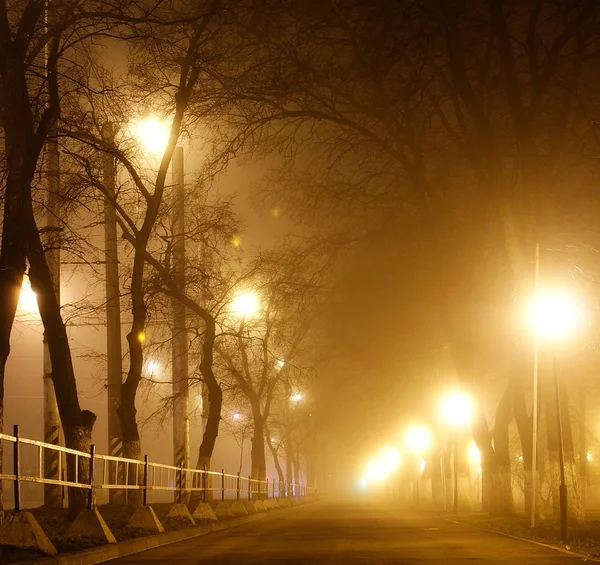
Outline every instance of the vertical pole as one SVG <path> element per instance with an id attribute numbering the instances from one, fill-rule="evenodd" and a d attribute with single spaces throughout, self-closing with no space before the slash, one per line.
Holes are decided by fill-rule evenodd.
<path id="1" fill-rule="evenodd" d="M 90 487 L 88 495 L 88 509 L 91 510 L 95 507 L 94 499 L 95 499 L 93 486 L 95 463 L 95 446 L 93 443 L 90 447 L 90 452 L 89 475 L 89 485 Z"/>
<path id="2" fill-rule="evenodd" d="M 45 233 L 46 258 L 50 272 L 53 287 L 60 304 L 60 287 L 61 205 L 60 156 L 58 144 L 56 137 L 57 129 L 53 126 L 46 142 L 45 150 L 47 194 L 46 199 L 46 226 L 40 231 Z M 60 420 L 52 376 L 50 357 L 46 336 L 44 332 L 43 337 L 43 410 L 44 442 L 58 446 L 60 442 Z M 53 450 L 44 450 L 44 476 L 48 479 L 59 480 L 59 464 L 60 452 Z M 62 508 L 61 485 L 49 484 L 44 484 L 44 505 L 53 508 Z M 45 22 L 48 29 L 52 15 L 47 0 L 45 8 Z M 48 46 L 46 46 L 45 59 L 48 60 Z"/>
<path id="3" fill-rule="evenodd" d="M 239 470 L 237 474 L 236 493 L 236 500 L 239 501 L 240 499 L 240 473 Z"/>
<path id="4" fill-rule="evenodd" d="M 252 482 L 251 475 L 249 475 L 248 478 L 248 500 L 251 500 L 252 494 L 252 490 L 251 486 Z"/>
<path id="5" fill-rule="evenodd" d="M 183 504 L 183 463 L 180 463 L 178 471 L 178 489 L 177 502 L 181 504 L 182 502 Z"/>
<path id="6" fill-rule="evenodd" d="M 120 310 L 120 295 L 118 253 L 118 242 L 116 212 L 114 205 L 116 194 L 116 169 L 114 157 L 106 152 L 103 157 L 103 182 L 107 192 L 104 203 L 105 261 L 106 325 L 107 362 L 108 431 L 108 437 L 109 455 L 117 457 L 122 457 L 122 434 L 118 411 L 121 397 L 122 377 L 122 352 Z M 109 502 L 122 505 L 125 501 L 124 490 L 109 489 Z M 103 134 L 106 141 L 110 146 L 114 143 L 114 127 L 112 123 L 107 123 L 104 128 Z M 118 465 L 110 465 L 109 470 L 109 484 L 119 484 Z"/>
<path id="7" fill-rule="evenodd" d="M 455 436 L 453 443 L 453 482 L 454 480 L 453 487 L 454 492 L 453 507 L 454 513 L 458 515 L 458 475 L 457 452 L 457 440 Z"/>
<path id="8" fill-rule="evenodd" d="M 277 497 L 275 495 L 275 478 L 273 478 L 272 485 L 272 498 L 273 498 Z"/>
<path id="9" fill-rule="evenodd" d="M 568 509 L 567 488 L 565 480 L 564 455 L 563 432 L 559 384 L 558 372 L 557 369 L 556 356 L 554 353 L 553 357 L 556 404 L 557 420 L 558 442 L 559 456 L 560 478 L 559 495 L 560 517 L 561 539 L 565 543 L 568 539 Z"/>
<path id="10" fill-rule="evenodd" d="M 221 478 L 221 497 L 223 503 L 225 499 L 225 476 L 224 469 L 222 469 Z"/>
<path id="11" fill-rule="evenodd" d="M 185 317 L 186 310 L 184 305 L 176 298 L 172 298 L 172 383 L 173 405 L 173 440 L 175 459 L 175 465 L 189 467 L 189 399 L 188 376 L 188 341 Z M 172 266 L 172 277 L 180 290 L 185 290 L 185 243 L 184 156 L 182 147 L 176 147 L 173 155 L 172 166 L 172 211 L 171 215 L 173 261 Z"/>
<path id="12" fill-rule="evenodd" d="M 203 480 L 203 503 L 206 503 L 207 497 L 207 468 L 205 465 L 203 468 L 202 482 Z"/>
<path id="13" fill-rule="evenodd" d="M 534 330 L 533 343 L 533 395 L 532 418 L 532 459 L 531 480 L 531 505 L 530 527 L 534 528 L 536 524 L 537 502 L 537 446 L 538 424 L 538 383 L 539 361 L 539 339 L 537 330 Z M 535 293 L 537 294 L 539 290 L 539 270 L 540 266 L 539 249 L 539 243 L 536 243 L 535 254 Z"/>
<path id="14" fill-rule="evenodd" d="M 13 434 L 16 439 L 13 445 L 13 469 L 15 477 L 14 482 L 14 506 L 15 512 L 19 512 L 21 509 L 20 484 L 20 452 L 19 429 L 19 425 L 14 425 L 13 430 Z"/>
<path id="15" fill-rule="evenodd" d="M 144 457 L 144 464 L 143 487 L 143 506 L 147 506 L 148 485 L 149 467 L 149 458 L 147 454 Z"/>
<path id="16" fill-rule="evenodd" d="M 580 488 L 583 509 L 584 513 L 586 509 L 587 491 L 588 452 L 587 445 L 586 412 L 586 394 L 583 385 L 580 385 L 579 396 L 579 430 L 578 434 L 579 444 L 579 456 L 580 462 L 579 466 L 580 476 Z"/>

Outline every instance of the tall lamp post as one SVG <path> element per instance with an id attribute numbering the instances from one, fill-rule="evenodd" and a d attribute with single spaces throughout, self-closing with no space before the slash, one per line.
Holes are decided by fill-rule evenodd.
<path id="1" fill-rule="evenodd" d="M 563 291 L 544 291 L 536 294 L 530 308 L 530 316 L 534 331 L 535 345 L 541 339 L 555 343 L 560 339 L 564 339 L 574 331 L 581 321 L 581 308 L 574 297 Z M 555 398 L 555 406 L 557 417 L 557 431 L 560 477 L 559 495 L 561 538 L 565 542 L 568 538 L 568 499 L 565 475 L 563 431 L 559 380 L 556 357 L 556 346 L 552 351 L 553 363 Z M 532 466 L 532 504 L 531 523 L 535 527 L 536 485 L 534 477 L 537 469 Z M 533 427 L 532 463 L 536 462 L 537 448 L 537 420 L 534 416 Z M 533 413 L 537 416 L 537 391 L 534 391 L 534 402 Z M 534 367 L 538 365 L 538 346 L 534 350 Z"/>
<path id="2" fill-rule="evenodd" d="M 454 513 L 458 513 L 458 487 L 457 436 L 460 430 L 464 430 L 471 422 L 473 409 L 471 397 L 461 391 L 457 391 L 448 394 L 443 398 L 440 406 L 442 419 L 451 429 L 453 454 L 453 509 Z"/>
<path id="3" fill-rule="evenodd" d="M 417 425 L 407 429 L 404 436 L 404 444 L 409 451 L 420 459 L 424 455 L 429 452 L 431 445 L 431 433 L 425 426 Z M 424 461 L 420 460 L 417 470 L 417 478 L 415 482 L 415 503 L 419 505 L 419 483 L 424 467 Z"/>

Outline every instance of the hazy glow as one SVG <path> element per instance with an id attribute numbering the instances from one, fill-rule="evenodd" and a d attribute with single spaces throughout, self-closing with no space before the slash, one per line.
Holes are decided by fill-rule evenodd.
<path id="1" fill-rule="evenodd" d="M 164 122 L 155 117 L 148 117 L 135 124 L 135 135 L 144 149 L 155 155 L 162 155 L 168 143 L 170 135 L 170 130 L 168 125 Z"/>
<path id="2" fill-rule="evenodd" d="M 145 332 L 141 331 L 143 332 L 139 332 L 137 338 L 139 342 L 143 344 L 145 342 L 146 336 Z"/>
<path id="3" fill-rule="evenodd" d="M 235 248 L 239 248 L 241 245 L 241 240 L 240 236 L 236 235 L 232 237 L 230 241 L 232 246 Z"/>
<path id="4" fill-rule="evenodd" d="M 417 470 L 420 475 L 422 474 L 425 469 L 426 465 L 426 460 L 422 458 L 419 458 L 419 460 L 417 464 Z"/>
<path id="5" fill-rule="evenodd" d="M 582 310 L 582 305 L 571 295 L 563 291 L 546 291 L 538 294 L 533 300 L 530 306 L 528 314 L 530 323 L 538 335 L 551 339 L 559 339 L 565 337 L 574 331 L 581 322 Z"/>
<path id="6" fill-rule="evenodd" d="M 276 363 L 277 368 L 282 369 L 285 364 L 286 363 L 282 360 L 277 360 Z"/>
<path id="7" fill-rule="evenodd" d="M 479 465 L 481 461 L 481 456 L 480 452 L 475 443 L 476 442 L 472 442 L 468 450 L 468 458 L 471 463 Z"/>
<path id="8" fill-rule="evenodd" d="M 299 392 L 295 392 L 297 393 L 293 393 L 290 397 L 290 401 L 294 403 L 297 403 L 303 400 L 303 394 Z"/>
<path id="9" fill-rule="evenodd" d="M 146 371 L 152 376 L 156 375 L 155 374 L 160 372 L 161 368 L 160 364 L 155 360 L 149 360 L 146 364 Z"/>
<path id="10" fill-rule="evenodd" d="M 473 413 L 473 407 L 471 398 L 465 392 L 457 391 L 448 394 L 441 400 L 440 411 L 444 422 L 454 427 L 463 427 L 468 425 L 471 421 Z"/>
<path id="11" fill-rule="evenodd" d="M 234 413 L 232 417 L 234 421 L 240 421 L 242 417 L 241 418 L 241 414 L 237 413 Z"/>
<path id="12" fill-rule="evenodd" d="M 246 318 L 252 317 L 258 313 L 260 304 L 259 295 L 254 291 L 245 291 L 237 293 L 236 295 L 231 303 L 231 308 L 234 313 L 241 317 Z"/>
<path id="13" fill-rule="evenodd" d="M 428 429 L 423 426 L 418 425 L 410 428 L 405 432 L 404 439 L 405 446 L 413 453 L 420 454 L 427 452 L 431 446 L 431 435 Z"/>
<path id="14" fill-rule="evenodd" d="M 19 312 L 26 314 L 36 313 L 38 312 L 38 308 L 36 295 L 32 289 L 30 282 L 27 278 L 23 278 L 18 304 L 17 308 Z"/>
<path id="15" fill-rule="evenodd" d="M 364 471 L 363 479 L 368 482 L 380 482 L 386 479 L 389 475 L 395 471 L 400 464 L 401 460 L 400 452 L 395 447 L 387 447 L 382 449 L 378 457 L 368 462 Z"/>
<path id="16" fill-rule="evenodd" d="M 587 461 L 589 462 L 593 460 L 593 458 L 591 452 L 588 452 L 587 455 Z"/>

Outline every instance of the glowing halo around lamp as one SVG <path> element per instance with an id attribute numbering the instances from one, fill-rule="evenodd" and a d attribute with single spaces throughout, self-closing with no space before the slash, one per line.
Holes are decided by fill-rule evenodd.
<path id="1" fill-rule="evenodd" d="M 445 423 L 453 427 L 463 427 L 469 425 L 472 419 L 473 411 L 473 404 L 471 399 L 465 392 L 457 391 L 448 394 L 442 398 L 440 406 L 441 415 Z"/>
<path id="2" fill-rule="evenodd" d="M 162 155 L 166 147 L 170 137 L 170 130 L 167 124 L 156 117 L 150 116 L 135 123 L 134 128 L 135 136 L 139 141 L 143 148 L 147 150 L 154 155 Z"/>
<path id="3" fill-rule="evenodd" d="M 529 322 L 538 335 L 550 339 L 561 339 L 572 333 L 581 324 L 582 310 L 582 304 L 578 302 L 575 297 L 564 291 L 546 291 L 540 292 L 535 296 L 530 305 L 528 313 Z"/>
<path id="4" fill-rule="evenodd" d="M 260 306 L 260 302 L 258 294 L 254 291 L 244 291 L 236 294 L 231 303 L 231 310 L 237 315 L 243 318 L 249 318 L 257 314 Z"/>

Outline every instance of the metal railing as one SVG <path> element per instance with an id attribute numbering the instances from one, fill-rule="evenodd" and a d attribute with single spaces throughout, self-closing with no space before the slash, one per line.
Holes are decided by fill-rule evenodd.
<path id="1" fill-rule="evenodd" d="M 15 511 L 21 510 L 21 486 L 25 483 L 60 485 L 63 489 L 63 499 L 65 486 L 89 490 L 88 505 L 91 509 L 96 503 L 96 491 L 116 489 L 124 492 L 141 491 L 143 505 L 148 504 L 148 493 L 153 492 L 173 492 L 177 502 L 184 502 L 191 493 L 199 493 L 202 501 L 234 499 L 260 499 L 304 496 L 316 493 L 315 489 L 306 485 L 273 480 L 260 480 L 233 474 L 202 469 L 187 468 L 150 461 L 147 455 L 141 460 L 98 454 L 93 444 L 88 453 L 19 436 L 19 426 L 15 425 L 13 435 L 0 434 L 0 442 L 12 444 L 13 450 L 12 473 L 0 473 L 0 480 L 13 482 Z M 25 445 L 37 448 L 37 464 L 35 470 L 23 471 L 22 466 L 22 449 Z M 46 452 L 52 452 L 59 465 L 51 477 L 45 471 Z M 80 464 L 83 460 L 88 465 L 86 481 L 80 480 Z M 67 480 L 65 471 L 68 464 L 74 471 L 73 480 Z"/>

